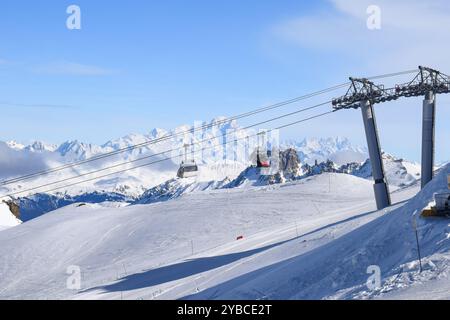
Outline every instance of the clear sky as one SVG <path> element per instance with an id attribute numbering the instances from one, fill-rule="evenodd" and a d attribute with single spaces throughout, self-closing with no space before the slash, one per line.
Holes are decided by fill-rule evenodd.
<path id="1" fill-rule="evenodd" d="M 125 1 L 1 0 L 0 12 L 0 140 L 15 140 L 25 143 L 38 140 L 54 143 L 75 139 L 99 144 L 132 132 L 145 133 L 155 127 L 170 129 L 182 124 L 191 124 L 196 120 L 209 120 L 219 115 L 229 116 L 344 82 L 350 75 L 367 76 L 416 68 L 419 64 L 430 65 L 450 74 L 448 31 L 450 27 L 450 5 L 445 1 L 406 1 L 326 0 L 320 1 L 262 0 L 173 0 L 163 1 L 131 0 Z M 415 160 L 420 159 L 420 98 L 377 106 L 382 146 L 389 152 Z M 346 136 L 359 145 L 365 144 L 360 114 L 353 110 L 334 114 L 330 117 L 283 131 L 282 138 Z M 437 133 L 437 160 L 450 160 L 449 97 L 439 97 Z M 66 28 L 67 8 L 71 3 L 81 7 L 81 30 L 70 30 Z M 369 30 L 366 25 L 368 5 L 375 2 L 381 9 L 381 30 Z M 330 98 L 325 97 L 281 109 L 278 113 L 291 111 Z M 277 113 L 245 120 L 245 125 Z"/>

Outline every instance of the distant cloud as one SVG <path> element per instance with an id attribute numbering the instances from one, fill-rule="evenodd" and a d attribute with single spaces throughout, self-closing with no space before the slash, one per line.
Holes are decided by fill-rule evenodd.
<path id="1" fill-rule="evenodd" d="M 34 153 L 27 151 L 19 151 L 12 149 L 4 142 L 0 141 L 0 179 L 10 178 L 18 175 L 22 175 L 26 173 L 34 172 L 43 170 L 48 169 L 47 159 L 45 159 L 43 154 L 39 153 Z"/>
<path id="2" fill-rule="evenodd" d="M 2 101 L 0 101 L 0 106 L 12 107 L 17 108 L 27 108 L 48 109 L 77 109 L 78 107 L 70 105 L 66 105 L 62 104 L 61 105 L 57 104 L 32 104 L 18 103 L 14 103 Z"/>
<path id="3" fill-rule="evenodd" d="M 281 21 L 272 27 L 271 32 L 277 38 L 288 44 L 293 44 L 305 48 L 331 53 L 341 53 L 353 58 L 363 58 L 369 67 L 375 67 L 378 71 L 381 67 L 387 70 L 408 69 L 419 64 L 427 65 L 445 70 L 450 70 L 450 62 L 448 55 L 450 44 L 447 40 L 450 27 L 450 2 L 442 0 L 436 0 L 431 3 L 417 0 L 399 0 L 395 1 L 379 0 L 375 2 L 381 9 L 381 30 L 368 30 L 366 23 L 368 16 L 366 10 L 369 5 L 374 4 L 372 0 L 349 1 L 345 0 L 329 0 L 332 9 L 324 10 L 311 15 L 294 17 Z"/>
<path id="4" fill-rule="evenodd" d="M 64 75 L 89 76 L 100 76 L 109 75 L 115 73 L 115 71 L 110 69 L 106 69 L 98 66 L 88 65 L 77 63 L 65 61 L 60 61 L 38 66 L 34 68 L 33 71 L 39 73 L 51 74 Z"/>

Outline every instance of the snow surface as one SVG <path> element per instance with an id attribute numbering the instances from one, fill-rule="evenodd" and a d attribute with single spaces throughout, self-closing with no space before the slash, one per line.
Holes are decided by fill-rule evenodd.
<path id="1" fill-rule="evenodd" d="M 20 220 L 16 218 L 10 210 L 9 206 L 4 202 L 2 202 L 4 201 L 0 202 L 0 231 L 11 227 L 17 226 L 22 223 L 21 222 Z"/>
<path id="2" fill-rule="evenodd" d="M 301 299 L 355 299 L 378 298 L 411 298 L 418 299 L 429 298 L 450 299 L 448 276 L 450 271 L 449 267 L 450 251 L 449 222 L 445 219 L 418 219 L 419 240 L 423 257 L 424 271 L 419 274 L 415 238 L 412 226 L 413 213 L 418 212 L 428 204 L 434 193 L 447 191 L 447 176 L 450 172 L 450 165 L 447 165 L 437 177 L 422 191 L 405 204 L 392 208 L 387 213 L 330 243 L 314 250 L 268 266 L 255 272 L 246 274 L 194 295 L 195 298 L 243 298 L 247 299 L 260 298 L 263 292 L 266 298 Z M 382 283 L 380 287 L 370 290 L 365 283 L 368 278 L 367 267 L 374 265 L 381 267 Z"/>
<path id="3" fill-rule="evenodd" d="M 392 193 L 397 204 L 385 211 L 376 211 L 372 194 L 372 183 L 368 180 L 344 174 L 323 174 L 287 184 L 241 189 L 226 189 L 194 193 L 166 202 L 117 208 L 94 205 L 79 206 L 75 204 L 52 212 L 14 228 L 0 232 L 0 257 L 0 298 L 67 299 L 151 299 L 276 298 L 377 298 L 378 294 L 365 292 L 366 268 L 368 264 L 380 264 L 386 282 L 400 271 L 414 273 L 415 252 L 413 251 L 410 225 L 411 209 L 422 206 L 437 188 L 433 185 L 409 202 L 404 202 L 418 191 L 418 184 Z M 72 265 L 80 266 L 82 274 L 81 290 L 66 289 L 67 268 Z M 440 253 L 445 253 L 448 242 L 443 235 L 433 239 L 442 241 Z M 441 232 L 449 223 L 439 222 L 428 226 Z M 430 242 L 424 251 L 426 259 L 439 250 L 434 250 Z M 439 265 L 440 258 L 436 256 L 434 264 Z M 400 265 L 414 263 L 407 269 Z M 430 223 L 421 221 L 421 228 Z M 242 235 L 244 240 L 235 240 Z M 416 284 L 412 281 L 405 286 Z"/>

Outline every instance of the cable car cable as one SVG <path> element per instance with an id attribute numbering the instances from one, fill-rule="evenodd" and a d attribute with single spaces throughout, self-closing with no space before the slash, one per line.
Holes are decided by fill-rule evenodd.
<path id="1" fill-rule="evenodd" d="M 288 100 L 251 111 L 216 122 L 204 125 L 191 129 L 176 133 L 169 134 L 165 136 L 152 140 L 122 148 L 117 150 L 91 157 L 87 159 L 81 160 L 71 163 L 48 169 L 24 175 L 1 181 L 0 185 L 7 185 L 21 181 L 30 179 L 41 175 L 45 175 L 85 164 L 90 162 L 99 160 L 119 154 L 128 151 L 143 147 L 149 145 L 155 144 L 183 134 L 190 133 L 208 128 L 223 123 L 244 118 L 267 111 L 276 109 L 286 105 L 317 96 L 349 85 L 349 83 L 344 83 L 339 85 L 338 85 Z"/>
<path id="2" fill-rule="evenodd" d="M 316 96 L 342 88 L 349 85 L 349 82 L 337 85 L 305 95 L 257 109 L 213 123 L 212 123 L 177 133 L 168 135 L 152 140 L 129 146 L 113 151 L 95 156 L 82 160 L 48 169 L 32 173 L 1 181 L 0 184 L 3 186 L 26 180 L 43 175 L 47 175 L 56 172 L 82 165 L 90 162 L 99 160 L 116 155 L 121 153 L 161 142 L 182 134 L 193 132 L 217 125 L 219 123 L 223 123 L 247 117 L 270 110 L 276 109 L 286 105 L 290 104 Z M 408 73 L 417 72 L 417 70 L 409 70 L 400 72 L 381 75 L 368 78 L 369 79 L 386 78 Z"/>

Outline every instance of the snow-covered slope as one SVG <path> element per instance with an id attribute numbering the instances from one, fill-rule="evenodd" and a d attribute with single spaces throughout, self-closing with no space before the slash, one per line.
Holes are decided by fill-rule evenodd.
<path id="1" fill-rule="evenodd" d="M 235 250 L 246 250 L 247 246 L 264 246 L 262 242 L 292 237 L 295 232 L 294 223 L 298 220 L 298 232 L 302 233 L 333 222 L 352 217 L 359 209 L 370 210 L 374 204 L 369 195 L 372 187 L 369 181 L 347 175 L 332 175 L 332 192 L 328 192 L 329 178 L 324 175 L 315 177 L 290 185 L 281 185 L 245 190 L 227 189 L 208 192 L 195 193 L 175 200 L 147 205 L 138 205 L 119 208 L 107 208 L 89 204 L 80 207 L 74 204 L 39 217 L 15 228 L 0 232 L 0 255 L 2 259 L 0 266 L 0 298 L 76 298 L 78 292 L 66 289 L 66 269 L 71 265 L 79 265 L 83 273 L 82 289 L 86 289 L 112 284 L 126 274 L 139 276 L 141 272 L 192 258 L 192 246 L 195 255 L 202 257 L 201 251 L 211 250 L 214 255 L 230 254 Z M 151 275 L 148 284 L 142 283 L 147 299 L 161 286 L 169 285 L 172 277 L 183 280 L 186 270 L 197 270 L 181 267 L 179 273 L 163 276 L 158 280 Z M 211 265 L 205 260 L 204 270 L 213 269 L 230 261 L 238 261 L 242 255 L 211 259 Z M 247 238 L 254 236 L 252 243 L 234 241 L 239 234 Z M 272 240 L 264 236 L 260 241 L 257 234 L 265 230 L 274 236 Z M 93 297 L 100 298 L 104 295 L 96 293 Z M 350 208 L 344 212 L 338 209 Z"/>
<path id="2" fill-rule="evenodd" d="M 11 229 L 0 232 L 2 263 L 0 267 L 0 298 L 144 299 L 201 298 L 330 298 L 375 297 L 375 293 L 364 293 L 367 264 L 380 264 L 382 271 L 384 284 L 406 264 L 414 269 L 415 254 L 412 230 L 410 226 L 411 210 L 425 206 L 434 192 L 442 188 L 442 175 L 422 193 L 406 204 L 402 202 L 417 193 L 417 185 L 393 193 L 396 205 L 386 211 L 374 211 L 372 183 L 368 180 L 345 174 L 321 174 L 290 183 L 255 188 L 215 190 L 190 194 L 184 197 L 165 202 L 116 208 L 88 204 L 83 206 L 73 204 Z M 442 266 L 438 258 L 448 250 L 448 224 L 420 221 L 425 260 L 437 253 L 434 264 Z M 71 290 L 66 287 L 68 276 L 67 271 L 69 266 L 79 266 L 82 275 L 81 290 Z M 431 269 L 434 275 L 438 274 L 438 269 Z M 235 240 L 242 235 L 244 240 Z"/>
<path id="3" fill-rule="evenodd" d="M 76 203 L 94 203 L 98 204 L 109 203 L 114 203 L 114 206 L 122 206 L 127 205 L 136 201 L 136 198 L 115 192 L 96 192 L 84 193 L 72 196 L 64 193 L 46 194 L 37 194 L 27 197 L 22 197 L 17 200 L 20 207 L 21 215 L 21 220 L 25 222 L 49 212 L 68 205 Z"/>
<path id="4" fill-rule="evenodd" d="M 450 253 L 449 223 L 447 219 L 426 219 L 418 217 L 419 240 L 423 257 L 424 272 L 420 273 L 414 231 L 412 227 L 413 214 L 417 213 L 429 203 L 436 192 L 447 192 L 447 177 L 450 173 L 450 165 L 447 165 L 433 181 L 423 190 L 404 205 L 393 209 L 388 213 L 326 245 L 241 276 L 194 295 L 194 298 L 248 299 L 262 297 L 280 299 L 313 299 L 322 298 L 337 299 L 394 298 L 406 297 L 415 299 L 430 298 L 450 299 L 449 267 Z M 374 288 L 368 287 L 366 282 L 369 278 L 368 270 L 373 270 L 373 266 L 381 271 L 381 286 Z"/>

